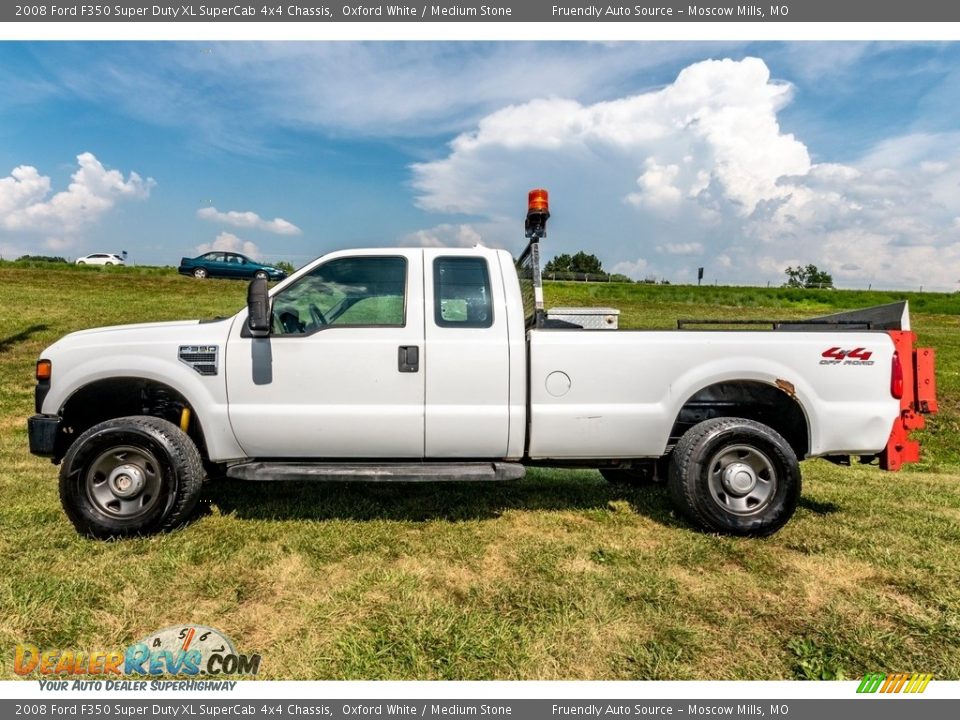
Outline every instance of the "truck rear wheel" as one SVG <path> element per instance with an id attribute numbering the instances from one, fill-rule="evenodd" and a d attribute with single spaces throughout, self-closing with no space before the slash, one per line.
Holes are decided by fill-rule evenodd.
<path id="1" fill-rule="evenodd" d="M 105 421 L 84 432 L 69 448 L 61 468 L 59 489 L 63 508 L 78 532 L 91 537 L 104 539 L 149 534 L 173 529 L 187 520 L 197 503 L 204 476 L 200 454 L 190 438 L 170 422 L 150 416 L 132 416 Z"/>
<path id="2" fill-rule="evenodd" d="M 774 533 L 788 521 L 795 511 L 801 491 L 801 478 L 798 460 L 791 447 L 779 433 L 760 423 L 742 418 L 715 418 L 699 423 L 683 435 L 672 454 L 668 485 L 675 507 L 693 522 L 705 530 L 740 535 L 764 536 Z"/>

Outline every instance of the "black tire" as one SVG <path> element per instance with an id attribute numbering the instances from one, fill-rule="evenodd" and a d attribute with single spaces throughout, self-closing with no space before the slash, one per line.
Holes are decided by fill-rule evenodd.
<path id="1" fill-rule="evenodd" d="M 59 488 L 63 509 L 79 533 L 99 539 L 145 535 L 171 530 L 183 524 L 189 518 L 197 503 L 205 475 L 201 457 L 193 441 L 177 427 L 168 421 L 148 416 L 131 416 L 105 421 L 87 430 L 70 446 L 61 467 Z"/>
<path id="2" fill-rule="evenodd" d="M 195 268 L 192 274 L 197 279 L 204 279 L 208 277 L 208 272 L 205 268 L 201 268 L 197 267 L 199 268 Z"/>
<path id="3" fill-rule="evenodd" d="M 801 492 L 801 475 L 796 455 L 784 438 L 771 428 L 751 420 L 736 418 L 715 418 L 697 424 L 683 435 L 672 454 L 668 485 L 675 507 L 694 523 L 705 530 L 738 535 L 766 536 L 778 531 L 794 514 Z"/>
<path id="4" fill-rule="evenodd" d="M 107 266 L 112 266 L 113 264 L 114 263 L 108 261 L 104 263 L 106 267 Z"/>
<path id="5" fill-rule="evenodd" d="M 254 279 L 261 279 L 266 280 L 268 279 L 268 275 L 265 271 L 261 270 L 254 272 Z"/>

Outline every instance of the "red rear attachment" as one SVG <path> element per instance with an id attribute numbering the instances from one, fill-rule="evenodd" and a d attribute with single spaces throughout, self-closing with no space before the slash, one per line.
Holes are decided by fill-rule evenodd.
<path id="1" fill-rule="evenodd" d="M 891 394 L 894 399 L 903 399 L 904 383 L 903 368 L 900 359 L 899 352 L 895 351 L 892 357 L 891 380 Z"/>
<path id="2" fill-rule="evenodd" d="M 891 370 L 891 395 L 900 400 L 900 414 L 895 421 L 886 447 L 880 455 L 880 467 L 885 470 L 898 471 L 903 464 L 918 462 L 920 457 L 920 442 L 910 439 L 910 432 L 924 428 L 925 422 L 923 415 L 937 413 L 935 371 L 935 351 L 931 348 L 913 348 L 916 336 L 912 331 L 888 331 L 896 347 Z"/>

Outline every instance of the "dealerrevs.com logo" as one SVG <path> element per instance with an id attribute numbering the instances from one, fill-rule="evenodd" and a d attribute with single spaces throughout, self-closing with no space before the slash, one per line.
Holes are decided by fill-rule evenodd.
<path id="1" fill-rule="evenodd" d="M 221 632 L 213 628 L 197 625 L 171 626 L 156 632 L 122 650 L 108 650 L 42 649 L 33 644 L 23 643 L 16 645 L 14 655 L 14 672 L 21 676 L 100 677 L 124 676 L 129 678 L 169 676 L 214 677 L 241 675 L 254 676 L 259 672 L 261 658 L 260 654 L 242 654 L 237 652 L 231 640 Z"/>

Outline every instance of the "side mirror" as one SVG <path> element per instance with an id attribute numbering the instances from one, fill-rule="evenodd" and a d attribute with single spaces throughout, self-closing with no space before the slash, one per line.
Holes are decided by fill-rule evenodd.
<path id="1" fill-rule="evenodd" d="M 271 318 L 270 301 L 267 289 L 267 280 L 262 278 L 255 278 L 249 283 L 247 298 L 248 316 L 247 323 L 250 334 L 254 337 L 269 337 L 271 326 Z"/>

